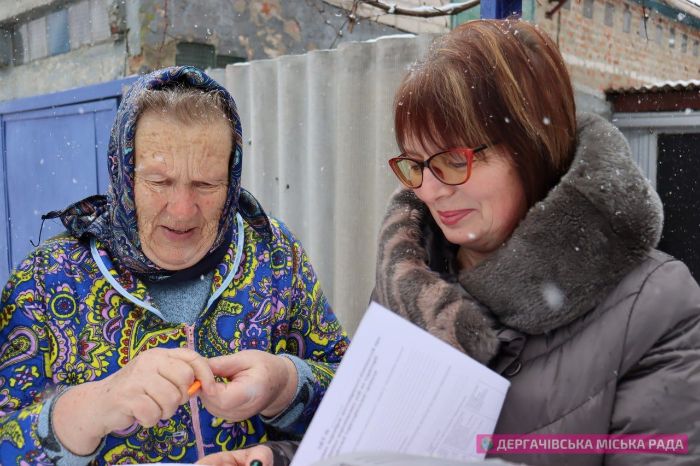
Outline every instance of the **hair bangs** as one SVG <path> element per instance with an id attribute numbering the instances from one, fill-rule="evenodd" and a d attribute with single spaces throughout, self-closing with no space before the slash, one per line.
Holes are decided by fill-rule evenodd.
<path id="1" fill-rule="evenodd" d="M 411 70 L 401 84 L 397 92 L 394 104 L 396 141 L 401 151 L 406 151 L 407 146 L 418 146 L 428 154 L 431 150 L 462 146 L 473 147 L 490 142 L 485 122 L 479 118 L 479 113 L 472 110 L 477 101 L 473 87 L 463 85 L 466 71 L 456 63 L 442 64 L 438 67 L 430 66 L 418 66 Z"/>

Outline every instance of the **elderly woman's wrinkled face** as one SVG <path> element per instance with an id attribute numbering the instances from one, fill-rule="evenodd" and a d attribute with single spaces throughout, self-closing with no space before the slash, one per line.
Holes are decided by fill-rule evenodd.
<path id="1" fill-rule="evenodd" d="M 229 159 L 232 148 L 231 128 L 224 118 L 211 123 L 195 124 L 183 124 L 159 112 L 149 111 L 139 117 L 135 140 L 135 199 L 139 236 L 143 253 L 159 267 L 169 270 L 180 270 L 194 265 L 205 256 L 214 242 L 220 218 L 226 198 L 229 174 Z"/>
<path id="2" fill-rule="evenodd" d="M 478 260 L 471 260 L 471 266 L 492 253 L 507 240 L 526 211 L 526 197 L 522 183 L 510 160 L 500 153 L 504 148 L 498 146 L 489 148 L 475 155 L 470 178 L 464 184 L 453 186 L 443 184 L 426 168 L 423 172 L 423 182 L 420 188 L 414 189 L 415 194 L 425 203 L 448 241 L 460 246 L 460 259 L 463 252 Z M 423 148 L 409 142 L 405 150 L 410 152 L 423 155 L 426 160 L 430 154 L 439 152 L 444 149 L 436 147 Z"/>

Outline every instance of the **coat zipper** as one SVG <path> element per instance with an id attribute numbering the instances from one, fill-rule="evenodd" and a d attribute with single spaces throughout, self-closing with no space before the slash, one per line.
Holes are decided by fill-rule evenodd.
<path id="1" fill-rule="evenodd" d="M 196 442 L 198 459 L 202 459 L 204 456 L 204 444 L 203 440 L 197 395 L 196 394 L 189 398 L 189 402 L 192 419 L 192 424 Z M 195 352 L 194 337 L 194 325 L 185 325 L 187 336 L 187 347 Z"/>

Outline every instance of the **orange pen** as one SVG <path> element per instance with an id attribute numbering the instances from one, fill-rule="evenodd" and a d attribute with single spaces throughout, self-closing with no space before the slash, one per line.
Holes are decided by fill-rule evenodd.
<path id="1" fill-rule="evenodd" d="M 192 397 L 194 395 L 199 391 L 201 387 L 201 383 L 199 380 L 195 380 L 188 389 L 188 396 Z"/>

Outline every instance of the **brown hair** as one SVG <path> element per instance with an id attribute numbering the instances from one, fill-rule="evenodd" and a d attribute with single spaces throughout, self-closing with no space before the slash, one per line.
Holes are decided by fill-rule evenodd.
<path id="1" fill-rule="evenodd" d="M 551 39 L 534 25 L 515 19 L 501 20 L 475 20 L 463 24 L 436 41 L 425 59 L 408 72 L 397 91 L 394 105 L 396 139 L 402 151 L 407 140 L 414 138 L 417 143 L 445 148 L 464 145 L 474 147 L 483 144 L 502 144 L 510 150 L 508 155 L 521 177 L 529 206 L 542 199 L 568 169 L 572 161 L 576 135 L 575 104 L 570 78 L 560 53 Z"/>

